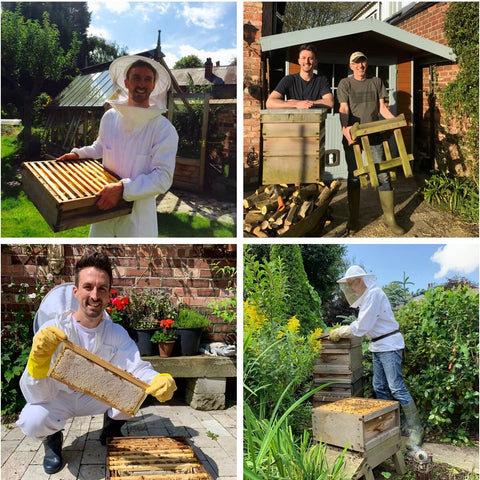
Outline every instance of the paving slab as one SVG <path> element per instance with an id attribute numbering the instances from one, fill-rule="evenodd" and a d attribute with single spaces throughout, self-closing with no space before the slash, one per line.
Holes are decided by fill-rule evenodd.
<path id="1" fill-rule="evenodd" d="M 121 432 L 133 436 L 181 436 L 185 437 L 214 480 L 236 480 L 236 454 L 237 450 L 236 431 L 236 406 L 222 412 L 197 412 L 184 403 L 173 404 L 150 405 L 140 409 L 136 416 L 127 422 Z M 101 445 L 98 439 L 103 423 L 103 414 L 94 416 L 76 417 L 67 423 L 64 430 L 64 446 L 63 450 L 64 466 L 61 471 L 54 475 L 47 475 L 43 469 L 44 448 L 41 441 L 24 436 L 20 429 L 14 425 L 2 426 L 2 435 L 1 478 L 8 480 L 104 480 L 106 447 Z M 216 431 L 218 436 L 216 440 L 211 438 Z"/>

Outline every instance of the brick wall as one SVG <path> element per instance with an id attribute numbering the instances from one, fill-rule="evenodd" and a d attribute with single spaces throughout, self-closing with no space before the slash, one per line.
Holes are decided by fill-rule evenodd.
<path id="1" fill-rule="evenodd" d="M 236 266 L 236 249 L 234 245 L 186 245 L 164 246 L 142 245 L 109 245 L 98 247 L 110 256 L 114 265 L 114 277 L 113 286 L 120 294 L 127 293 L 133 288 L 162 288 L 171 298 L 174 304 L 182 303 L 205 311 L 210 302 L 231 297 L 228 287 L 230 279 L 217 272 L 212 271 L 213 264 Z M 25 302 L 21 302 L 20 292 L 30 295 L 36 292 L 35 283 L 46 285 L 47 275 L 53 273 L 49 263 L 47 246 L 15 245 L 2 245 L 2 324 L 11 322 L 13 318 L 12 312 L 29 312 L 36 309 L 35 299 Z M 57 284 L 73 281 L 74 267 L 76 262 L 84 252 L 96 250 L 97 246 L 64 245 L 64 265 L 59 274 L 54 274 L 53 282 Z M 224 341 L 227 335 L 235 333 L 235 325 L 231 325 L 211 315 L 212 324 L 209 328 L 208 341 Z M 25 289 L 19 285 L 28 284 Z"/>
<path id="2" fill-rule="evenodd" d="M 258 179 L 260 147 L 260 122 L 259 118 L 262 101 L 263 90 L 262 86 L 263 80 L 261 51 L 259 40 L 262 35 L 263 13 L 263 4 L 259 2 L 244 2 L 244 40 L 243 44 L 244 74 L 244 93 L 243 97 L 244 107 L 244 141 L 243 146 L 244 180 L 246 189 L 257 183 Z M 252 36 L 247 38 L 247 34 Z"/>
<path id="3" fill-rule="evenodd" d="M 421 111 L 416 111 L 416 121 L 420 123 L 417 133 L 417 142 L 420 153 L 426 155 L 429 149 L 431 131 L 430 126 L 430 118 L 433 114 L 434 122 L 435 168 L 448 166 L 453 172 L 462 173 L 463 168 L 457 145 L 459 141 L 459 131 L 454 123 L 447 123 L 442 105 L 438 96 L 439 92 L 444 89 L 446 85 L 455 79 L 459 69 L 458 64 L 435 65 L 433 82 L 435 91 L 435 108 L 431 111 L 428 95 L 431 87 L 429 67 L 422 68 L 421 77 L 422 102 L 417 104 L 417 109 L 421 104 Z M 400 23 L 395 25 L 397 27 L 441 44 L 447 45 L 443 27 L 449 6 L 449 2 L 439 2 Z"/>

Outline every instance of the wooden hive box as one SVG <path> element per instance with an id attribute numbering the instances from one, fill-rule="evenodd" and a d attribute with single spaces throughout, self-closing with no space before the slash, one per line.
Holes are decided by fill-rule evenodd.
<path id="1" fill-rule="evenodd" d="M 317 183 L 321 181 L 324 169 L 325 139 L 325 122 L 327 109 L 319 108 L 320 109 L 302 110 L 293 109 L 279 110 L 261 110 L 260 115 L 263 145 L 262 152 L 262 184 L 286 184 Z"/>
<path id="2" fill-rule="evenodd" d="M 401 436 L 400 429 L 400 415 L 398 402 L 394 401 L 358 398 L 353 397 L 341 400 L 312 409 L 312 425 L 314 438 L 318 441 L 359 452 L 366 452 L 391 439 L 400 440 Z"/>
<path id="3" fill-rule="evenodd" d="M 117 367 L 85 349 L 65 339 L 60 350 L 50 368 L 48 375 L 74 389 L 90 396 L 133 417 L 147 396 L 145 390 L 149 385 L 129 373 Z"/>
<path id="4" fill-rule="evenodd" d="M 106 480 L 213 480 L 191 448 L 183 437 L 153 437 L 115 437 L 107 440 L 106 473 Z"/>
<path id="5" fill-rule="evenodd" d="M 118 178 L 106 170 L 99 161 L 87 159 L 83 160 L 64 162 L 56 162 L 55 160 L 28 162 L 24 162 L 22 179 L 24 191 L 54 232 L 57 232 L 113 218 L 131 213 L 133 202 L 120 201 L 118 205 L 108 210 L 100 210 L 96 205 L 96 195 L 106 184 L 118 182 Z"/>

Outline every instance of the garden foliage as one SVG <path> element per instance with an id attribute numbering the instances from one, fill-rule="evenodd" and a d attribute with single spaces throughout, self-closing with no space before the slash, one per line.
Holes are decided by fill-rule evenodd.
<path id="1" fill-rule="evenodd" d="M 438 436 L 445 441 L 455 440 L 466 441 L 478 432 L 478 310 L 479 300 L 478 291 L 463 287 L 447 290 L 441 287 L 427 290 L 424 299 L 410 302 L 395 314 L 406 342 L 406 359 L 404 363 L 405 379 L 407 387 L 414 398 L 425 423 L 427 431 Z"/>

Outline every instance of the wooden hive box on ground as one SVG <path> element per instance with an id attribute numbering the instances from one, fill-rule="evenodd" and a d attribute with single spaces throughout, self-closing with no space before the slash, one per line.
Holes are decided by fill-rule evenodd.
<path id="1" fill-rule="evenodd" d="M 183 437 L 153 437 L 118 437 L 107 440 L 106 473 L 106 480 L 213 480 L 191 448 Z"/>
<path id="2" fill-rule="evenodd" d="M 366 452 L 392 438 L 401 439 L 400 426 L 400 415 L 398 402 L 394 401 L 358 398 L 352 397 L 312 409 L 312 427 L 315 440 L 331 445 L 348 449 L 359 452 Z"/>
<path id="3" fill-rule="evenodd" d="M 260 115 L 263 145 L 262 152 L 262 184 L 283 184 L 317 183 L 321 181 L 324 168 L 325 123 L 327 108 L 304 110 L 291 109 L 281 110 L 261 110 Z"/>
<path id="4" fill-rule="evenodd" d="M 134 202 L 121 201 L 118 205 L 108 210 L 100 210 L 96 205 L 97 199 L 96 195 L 106 184 L 118 182 L 118 178 L 106 170 L 99 161 L 88 159 L 79 161 L 57 162 L 53 160 L 29 162 L 24 162 L 22 181 L 24 191 L 54 232 L 57 232 L 113 218 L 131 213 Z"/>
<path id="5" fill-rule="evenodd" d="M 50 368 L 48 375 L 72 388 L 90 396 L 133 417 L 147 396 L 145 390 L 149 385 L 129 373 L 115 366 L 85 349 L 65 340 L 60 350 Z"/>

